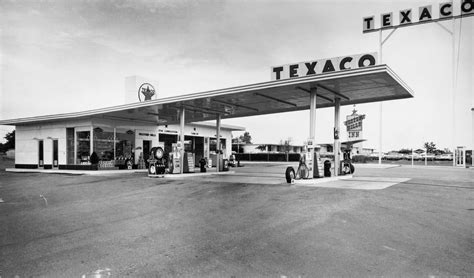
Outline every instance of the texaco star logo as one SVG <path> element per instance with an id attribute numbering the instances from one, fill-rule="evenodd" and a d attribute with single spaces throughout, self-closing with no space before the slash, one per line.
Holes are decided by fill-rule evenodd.
<path id="1" fill-rule="evenodd" d="M 156 95 L 155 94 L 155 90 L 153 86 L 151 84 L 147 83 L 143 83 L 139 88 L 138 93 L 138 97 L 140 102 L 145 101 L 152 100 L 152 96 Z"/>

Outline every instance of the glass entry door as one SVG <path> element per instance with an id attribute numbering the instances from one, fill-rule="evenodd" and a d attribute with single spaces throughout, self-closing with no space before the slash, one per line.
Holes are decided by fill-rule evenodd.
<path id="1" fill-rule="evenodd" d="M 39 168 L 43 168 L 44 166 L 44 142 L 43 140 L 39 140 L 38 143 L 38 166 Z"/>
<path id="2" fill-rule="evenodd" d="M 152 142 L 149 140 L 143 140 L 143 157 L 145 162 L 147 162 L 149 158 L 151 149 Z"/>
<path id="3" fill-rule="evenodd" d="M 465 167 L 465 153 L 466 149 L 463 147 L 457 147 L 457 149 L 455 151 L 455 165 L 459 167 Z"/>
<path id="4" fill-rule="evenodd" d="M 58 168 L 58 140 L 56 139 L 54 140 L 53 141 L 53 163 L 52 167 L 54 168 Z"/>

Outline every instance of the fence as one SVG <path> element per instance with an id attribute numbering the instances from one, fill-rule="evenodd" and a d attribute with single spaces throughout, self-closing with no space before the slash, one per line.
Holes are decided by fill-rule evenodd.
<path id="1" fill-rule="evenodd" d="M 300 155 L 299 153 L 287 153 L 289 154 L 283 153 L 238 153 L 240 154 L 235 154 L 236 160 L 245 161 L 284 161 L 282 162 L 289 161 L 299 161 Z"/>

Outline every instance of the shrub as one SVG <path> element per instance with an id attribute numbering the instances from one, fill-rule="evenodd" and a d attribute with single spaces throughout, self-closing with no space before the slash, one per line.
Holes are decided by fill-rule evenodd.
<path id="1" fill-rule="evenodd" d="M 366 163 L 372 160 L 371 159 L 369 156 L 363 155 L 354 155 L 352 158 L 352 162 L 355 163 Z"/>
<path id="2" fill-rule="evenodd" d="M 93 152 L 90 157 L 90 161 L 92 165 L 95 165 L 99 163 L 99 159 L 98 155 L 94 152 Z"/>

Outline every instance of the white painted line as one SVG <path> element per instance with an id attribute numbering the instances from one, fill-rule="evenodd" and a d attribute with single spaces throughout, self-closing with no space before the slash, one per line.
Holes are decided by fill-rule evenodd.
<path id="1" fill-rule="evenodd" d="M 294 180 L 294 184 L 297 185 L 301 185 L 308 186 L 315 185 L 328 182 L 342 180 L 351 179 L 354 177 L 351 175 L 345 175 L 341 176 L 331 177 L 318 178 L 308 179 L 304 179 Z"/>
<path id="2" fill-rule="evenodd" d="M 296 183 L 296 185 L 301 186 L 317 187 L 326 188 L 348 189 L 367 190 L 379 190 L 384 189 L 397 184 L 411 180 L 408 178 L 401 178 L 379 177 L 356 177 L 354 178 L 350 178 L 344 179 L 334 180 L 327 182 L 310 182 L 316 180 L 308 180 L 304 183 Z"/>
<path id="3" fill-rule="evenodd" d="M 389 247 L 384 245 L 383 248 L 394 251 L 396 251 L 396 249 Z"/>
<path id="4" fill-rule="evenodd" d="M 396 164 L 383 164 L 365 163 L 355 163 L 353 164 L 357 172 L 357 168 L 370 168 L 383 169 L 387 169 L 392 168 L 399 167 L 402 165 Z"/>
<path id="5" fill-rule="evenodd" d="M 200 173 L 202 172 L 194 173 L 175 174 L 166 174 L 165 173 L 164 178 L 187 178 L 203 176 L 218 175 L 224 175 L 235 174 L 235 172 L 233 171 L 227 171 L 223 172 L 210 172 Z"/>

